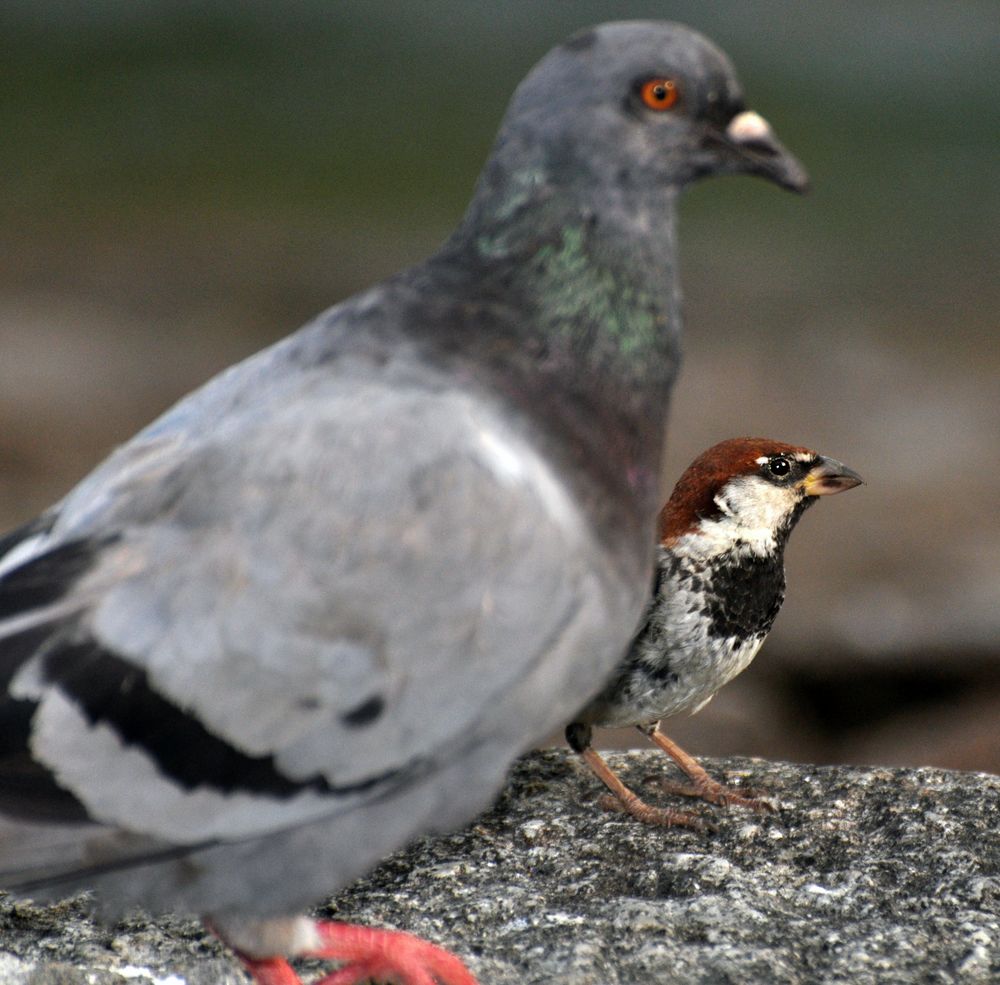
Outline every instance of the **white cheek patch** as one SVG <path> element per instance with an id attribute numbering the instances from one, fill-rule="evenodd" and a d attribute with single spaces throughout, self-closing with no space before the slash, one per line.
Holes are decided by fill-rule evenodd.
<path id="1" fill-rule="evenodd" d="M 758 546 L 762 550 L 772 550 L 776 543 L 775 534 L 783 525 L 798 497 L 790 487 L 778 486 L 754 476 L 730 480 L 725 489 L 727 500 L 732 509 L 732 517 L 739 529 L 739 538 L 754 546 Z"/>
<path id="2" fill-rule="evenodd" d="M 761 555 L 773 552 L 777 545 L 776 534 L 783 526 L 798 500 L 798 495 L 792 487 L 779 486 L 755 476 L 744 476 L 729 481 L 713 499 L 723 515 L 719 518 L 702 520 L 698 528 L 682 538 L 688 549 L 704 556 L 711 556 L 730 550 L 736 542 L 741 542 L 747 552 Z"/>

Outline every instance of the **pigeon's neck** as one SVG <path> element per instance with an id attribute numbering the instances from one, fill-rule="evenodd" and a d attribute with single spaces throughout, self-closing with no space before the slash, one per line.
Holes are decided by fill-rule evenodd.
<path id="1" fill-rule="evenodd" d="M 652 516 L 657 504 L 660 460 L 670 392 L 679 360 L 679 294 L 674 266 L 674 195 L 662 190 L 653 201 L 629 201 L 625 195 L 535 195 L 524 199 L 478 196 L 461 227 L 422 271 L 439 295 L 449 296 L 450 316 L 433 319 L 431 332 L 444 351 L 460 354 L 464 365 L 475 365 L 493 389 L 524 409 L 572 450 L 574 458 L 566 467 L 602 475 L 609 504 L 626 495 L 642 502 L 635 517 Z M 641 523 L 637 541 L 644 544 L 650 533 Z M 599 207 L 579 208 L 580 201 L 601 203 Z"/>
<path id="2" fill-rule="evenodd" d="M 586 188 L 555 188 L 529 172 L 516 175 L 499 186 L 480 187 L 465 220 L 443 250 L 453 268 L 457 261 L 473 283 L 477 297 L 515 298 L 519 308 L 532 316 L 505 320 L 503 330 L 523 345 L 583 374 L 590 374 L 595 385 L 657 393 L 669 388 L 676 370 L 680 324 L 680 292 L 676 271 L 675 188 L 633 190 L 620 180 Z"/>

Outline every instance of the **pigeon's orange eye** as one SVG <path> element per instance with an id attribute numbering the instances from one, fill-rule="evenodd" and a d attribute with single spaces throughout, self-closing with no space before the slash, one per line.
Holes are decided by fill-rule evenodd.
<path id="1" fill-rule="evenodd" d="M 646 107 L 656 111 L 663 111 L 672 108 L 678 100 L 679 94 L 678 86 L 674 80 L 667 78 L 653 78 L 642 83 L 639 92 L 640 98 Z"/>

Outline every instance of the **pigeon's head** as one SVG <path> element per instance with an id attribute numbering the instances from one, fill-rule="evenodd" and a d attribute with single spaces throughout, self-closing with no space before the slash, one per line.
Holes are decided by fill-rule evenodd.
<path id="1" fill-rule="evenodd" d="M 593 181 L 622 191 L 681 187 L 708 175 L 744 173 L 760 175 L 789 190 L 804 191 L 808 180 L 800 163 L 779 143 L 765 119 L 747 108 L 733 68 L 725 54 L 697 32 L 676 23 L 634 21 L 603 24 L 580 32 L 545 56 L 517 89 L 501 132 L 500 149 L 514 149 L 521 160 L 533 160 L 536 172 L 553 184 Z"/>

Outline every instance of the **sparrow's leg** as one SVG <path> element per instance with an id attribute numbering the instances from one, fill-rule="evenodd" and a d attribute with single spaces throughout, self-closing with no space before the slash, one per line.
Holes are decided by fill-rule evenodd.
<path id="1" fill-rule="evenodd" d="M 656 780 L 666 792 L 686 796 L 699 798 L 720 806 L 737 805 L 760 811 L 774 811 L 774 807 L 766 801 L 755 796 L 749 791 L 731 788 L 713 779 L 696 760 L 662 732 L 657 722 L 652 725 L 641 725 L 636 727 L 675 761 L 680 768 L 692 781 L 691 785 L 676 784 L 660 777 Z"/>
<path id="2" fill-rule="evenodd" d="M 475 978 L 458 958 L 446 951 L 407 933 L 382 930 L 329 921 L 319 921 L 302 917 L 289 920 L 240 921 L 210 921 L 209 927 L 232 947 L 257 985 L 301 985 L 300 980 L 284 957 L 260 956 L 275 952 L 293 957 L 319 958 L 342 962 L 342 966 L 317 981 L 315 985 L 352 985 L 372 981 L 389 981 L 403 985 L 478 985 Z"/>
<path id="3" fill-rule="evenodd" d="M 602 807 L 626 813 L 647 824 L 665 826 L 683 826 L 705 831 L 710 827 L 694 814 L 655 807 L 644 802 L 626 786 L 591 745 L 592 729 L 588 725 L 574 723 L 566 728 L 566 738 L 571 747 L 587 764 L 592 771 L 608 788 L 614 796 L 601 798 L 599 802 Z"/>

